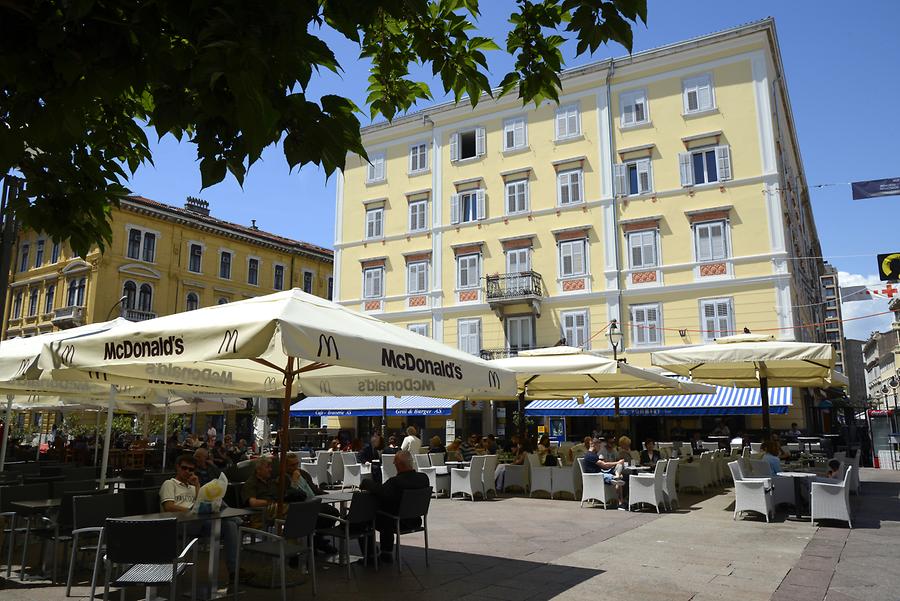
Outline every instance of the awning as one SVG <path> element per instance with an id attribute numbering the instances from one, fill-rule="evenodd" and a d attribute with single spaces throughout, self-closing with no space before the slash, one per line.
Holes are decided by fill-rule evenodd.
<path id="1" fill-rule="evenodd" d="M 716 386 L 716 394 L 698 395 L 635 396 L 620 398 L 620 414 L 634 416 L 686 416 L 709 415 L 749 415 L 761 413 L 760 389 L 756 388 L 740 388 Z M 614 399 L 609 397 L 601 398 L 588 397 L 583 399 L 549 400 L 533 401 L 526 406 L 526 415 L 539 416 L 614 416 Z M 792 388 L 769 388 L 770 412 L 774 414 L 785 414 L 792 403 Z"/>
<path id="2" fill-rule="evenodd" d="M 343 416 L 376 417 L 382 415 L 383 396 L 354 396 L 352 397 L 310 397 L 293 404 L 290 412 L 292 417 L 314 417 Z M 429 416 L 450 415 L 453 407 L 460 400 L 417 396 L 389 397 L 387 399 L 387 416 Z"/>

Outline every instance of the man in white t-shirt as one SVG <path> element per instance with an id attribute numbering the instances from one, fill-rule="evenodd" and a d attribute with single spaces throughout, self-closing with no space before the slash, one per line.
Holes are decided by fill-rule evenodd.
<path id="1" fill-rule="evenodd" d="M 217 437 L 217 432 L 215 427 L 211 424 L 210 424 L 209 428 L 207 431 L 207 439 L 211 438 L 214 442 L 215 441 Z"/>
<path id="2" fill-rule="evenodd" d="M 409 426 L 406 431 L 407 435 L 404 439 L 401 445 L 401 450 L 408 451 L 413 456 L 420 453 L 422 446 L 422 441 L 416 436 L 417 432 L 415 426 Z"/>

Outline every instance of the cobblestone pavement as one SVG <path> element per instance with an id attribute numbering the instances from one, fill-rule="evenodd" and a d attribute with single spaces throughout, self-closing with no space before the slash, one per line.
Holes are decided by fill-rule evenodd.
<path id="1" fill-rule="evenodd" d="M 900 573 L 897 569 L 896 546 L 900 529 L 900 473 L 862 469 L 863 493 L 854 503 L 854 530 L 839 522 L 816 527 L 780 512 L 775 522 L 767 525 L 761 517 L 732 521 L 733 492 L 728 488 L 703 497 L 682 495 L 682 505 L 675 513 L 628 512 L 584 507 L 572 501 L 511 497 L 485 502 L 434 500 L 429 517 L 430 566 L 425 567 L 422 535 L 405 536 L 403 570 L 398 576 L 397 566 L 382 565 L 380 572 L 356 564 L 348 581 L 345 568 L 331 567 L 318 570 L 319 600 L 324 601 L 361 597 L 373 601 L 396 601 L 410 595 L 429 601 L 460 599 L 540 600 L 551 599 L 705 600 L 710 599 L 748 600 L 895 600 L 900 598 Z M 65 588 L 40 581 L 26 586 L 0 579 L 0 601 L 52 601 L 65 599 Z M 244 599 L 280 599 L 280 590 L 243 586 Z M 89 572 L 80 570 L 72 596 L 87 598 Z M 288 589 L 290 600 L 312 598 L 309 583 Z M 142 598 L 143 590 L 132 590 L 126 599 Z M 268 574 L 269 566 L 257 566 L 258 576 Z"/>

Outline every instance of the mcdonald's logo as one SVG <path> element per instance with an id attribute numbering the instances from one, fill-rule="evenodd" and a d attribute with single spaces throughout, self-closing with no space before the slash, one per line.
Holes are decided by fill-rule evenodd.
<path id="1" fill-rule="evenodd" d="M 320 393 L 325 394 L 329 394 L 329 395 L 333 394 L 330 384 L 330 382 L 326 380 L 322 380 L 319 385 Z"/>
<path id="2" fill-rule="evenodd" d="M 238 353 L 238 330 L 226 330 L 219 348 L 219 354 L 230 352 L 233 353 Z"/>
<path id="3" fill-rule="evenodd" d="M 499 374 L 493 370 L 489 370 L 488 377 L 489 383 L 489 387 L 494 388 L 498 390 L 501 388 L 501 382 Z"/>
<path id="4" fill-rule="evenodd" d="M 319 339 L 319 344 L 317 356 L 322 358 L 323 346 L 327 357 L 331 358 L 333 349 L 335 359 L 340 359 L 339 350 L 334 337 L 330 335 L 320 334 Z"/>
<path id="5" fill-rule="evenodd" d="M 264 385 L 264 390 L 274 390 L 276 387 L 276 378 L 272 376 L 265 378 Z"/>
<path id="6" fill-rule="evenodd" d="M 60 352 L 60 357 L 63 364 L 67 365 L 71 365 L 74 359 L 75 351 L 74 345 L 65 345 Z"/>
<path id="7" fill-rule="evenodd" d="M 88 378 L 93 380 L 94 379 L 106 381 L 108 380 L 108 376 L 105 372 L 89 371 L 88 374 Z"/>
<path id="8" fill-rule="evenodd" d="M 17 377 L 22 375 L 26 372 L 29 362 L 27 359 L 22 359 L 19 367 L 15 375 Z"/>

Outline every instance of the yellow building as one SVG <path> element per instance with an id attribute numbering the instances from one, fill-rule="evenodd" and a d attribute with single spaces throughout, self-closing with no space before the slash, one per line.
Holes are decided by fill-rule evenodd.
<path id="1" fill-rule="evenodd" d="M 515 97 L 483 98 L 478 106 L 443 104 L 362 130 L 370 163 L 352 154 L 338 183 L 335 237 L 335 298 L 341 303 L 466 350 L 491 357 L 526 348 L 550 346 L 564 338 L 569 345 L 608 350 L 607 329 L 613 319 L 625 332 L 625 354 L 632 364 L 649 365 L 649 351 L 708 340 L 742 330 L 770 331 L 782 339 L 815 340 L 825 332 L 805 325 L 822 322 L 819 282 L 821 253 L 791 111 L 774 23 L 770 20 L 563 72 L 560 102 L 523 107 Z M 805 398 L 795 390 L 793 410 L 772 422 L 775 428 L 804 418 Z M 457 415 L 470 430 L 478 427 L 478 417 Z M 484 429 L 495 427 L 494 416 L 481 416 Z M 747 427 L 758 427 L 759 418 L 748 418 Z"/>

